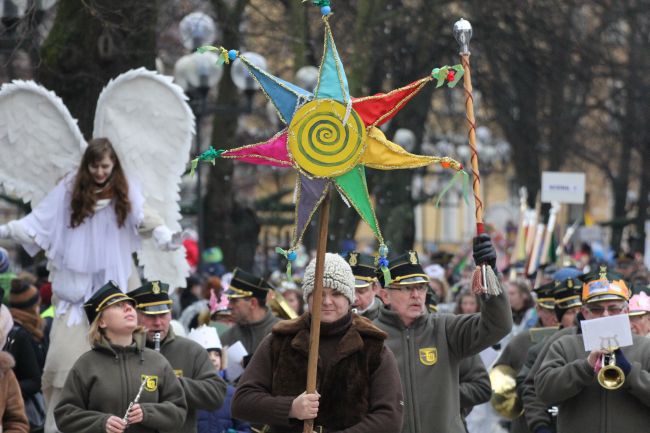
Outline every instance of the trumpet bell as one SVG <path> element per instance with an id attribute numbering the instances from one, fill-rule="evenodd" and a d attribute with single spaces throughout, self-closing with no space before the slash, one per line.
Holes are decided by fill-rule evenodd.
<path id="1" fill-rule="evenodd" d="M 513 420 L 522 415 L 523 411 L 523 405 L 516 392 L 516 373 L 510 366 L 504 365 L 498 365 L 491 370 L 489 374 L 492 390 L 492 396 L 490 401 L 496 412 L 506 419 Z"/>
<path id="2" fill-rule="evenodd" d="M 610 364 L 601 368 L 598 374 L 597 378 L 600 385 L 604 388 L 608 390 L 615 390 L 619 388 L 624 384 L 625 380 L 625 375 L 622 369 L 614 364 Z"/>

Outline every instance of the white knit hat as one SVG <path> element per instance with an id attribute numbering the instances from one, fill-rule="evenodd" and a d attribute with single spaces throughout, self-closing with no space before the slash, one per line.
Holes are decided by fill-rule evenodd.
<path id="1" fill-rule="evenodd" d="M 352 305 L 355 301 L 355 278 L 351 268 L 344 258 L 337 254 L 331 253 L 326 253 L 324 264 L 324 277 L 323 288 L 328 287 L 342 294 L 349 300 Z M 316 259 L 314 257 L 310 262 L 305 271 L 302 286 L 304 298 L 306 301 L 314 288 L 315 270 Z"/>

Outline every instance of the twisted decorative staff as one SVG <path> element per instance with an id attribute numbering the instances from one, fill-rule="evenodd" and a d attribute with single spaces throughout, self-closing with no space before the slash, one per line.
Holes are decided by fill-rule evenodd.
<path id="1" fill-rule="evenodd" d="M 473 180 L 472 184 L 475 203 L 475 213 L 477 230 L 477 234 L 481 234 L 485 232 L 483 221 L 483 203 L 481 199 L 480 182 L 480 175 L 478 161 L 478 155 L 476 143 L 476 126 L 474 113 L 470 64 L 470 56 L 469 45 L 472 35 L 472 27 L 469 21 L 462 18 L 453 25 L 453 34 L 460 46 L 460 51 L 459 53 L 464 73 L 463 78 L 463 85 L 465 94 L 466 117 L 468 128 L 468 138 L 471 151 L 471 168 Z M 482 263 L 479 270 L 474 274 L 472 287 L 475 292 L 496 295 L 502 292 L 497 278 L 490 266 Z"/>

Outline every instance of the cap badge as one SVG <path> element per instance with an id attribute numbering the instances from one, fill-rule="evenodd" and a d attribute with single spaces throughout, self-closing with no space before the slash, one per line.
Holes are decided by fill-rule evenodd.
<path id="1" fill-rule="evenodd" d="M 567 286 L 570 290 L 571 289 L 574 287 L 574 283 L 572 279 L 568 279 L 567 282 Z"/>
<path id="2" fill-rule="evenodd" d="M 418 263 L 417 253 L 414 251 L 409 251 L 409 259 L 411 264 L 415 265 L 419 264 Z"/>
<path id="3" fill-rule="evenodd" d="M 357 253 L 350 253 L 350 257 L 349 262 L 350 266 L 356 266 L 358 263 Z"/>
<path id="4" fill-rule="evenodd" d="M 600 266 L 599 277 L 602 279 L 607 279 L 607 270 L 606 266 Z"/>
<path id="5" fill-rule="evenodd" d="M 158 281 L 154 281 L 153 283 L 152 281 L 152 293 L 157 295 L 158 294 L 160 293 L 160 287 Z"/>

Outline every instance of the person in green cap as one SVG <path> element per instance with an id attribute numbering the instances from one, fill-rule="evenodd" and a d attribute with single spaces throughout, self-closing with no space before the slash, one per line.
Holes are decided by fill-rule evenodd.
<path id="1" fill-rule="evenodd" d="M 271 287 L 264 279 L 236 267 L 233 273 L 228 289 L 225 293 L 228 298 L 232 319 L 236 323 L 221 336 L 222 343 L 227 346 L 231 346 L 240 340 L 248 354 L 245 362 L 253 355 L 263 338 L 270 333 L 273 326 L 279 320 L 267 306 L 266 301 Z M 232 381 L 237 378 L 228 378 Z"/>
<path id="2" fill-rule="evenodd" d="M 89 339 L 92 349 L 81 356 L 70 370 L 63 387 L 60 400 L 54 410 L 54 414 L 57 426 L 62 433 L 94 432 L 123 433 L 127 428 L 133 433 L 178 432 L 183 424 L 187 411 L 187 405 L 182 388 L 167 360 L 160 354 L 145 347 L 145 334 L 138 326 L 134 300 L 123 293 L 115 283 L 109 282 L 97 291 L 83 306 L 90 325 Z"/>
<path id="3" fill-rule="evenodd" d="M 382 287 L 381 294 L 385 304 L 374 323 L 388 334 L 386 344 L 396 356 L 404 392 L 404 420 L 401 433 L 465 433 L 461 416 L 459 382 L 459 370 L 462 359 L 471 356 L 496 343 L 511 331 L 512 317 L 507 297 L 504 293 L 484 299 L 480 313 L 468 315 L 429 314 L 426 310 L 426 296 L 428 285 L 428 276 L 423 270 L 416 251 L 409 251 L 388 261 L 391 281 L 386 281 L 383 272 L 377 274 Z M 496 253 L 488 236 L 474 238 L 474 259 L 476 263 L 486 263 L 494 269 L 496 265 Z"/>
<path id="4" fill-rule="evenodd" d="M 621 386 L 602 384 L 597 379 L 600 371 L 603 367 L 603 355 L 614 348 L 585 351 L 583 335 L 563 335 L 551 344 L 535 377 L 534 382 L 538 397 L 546 404 L 556 404 L 559 410 L 557 425 L 559 433 L 588 432 L 610 433 L 647 431 L 650 424 L 650 385 L 650 340 L 633 334 L 633 345 L 613 350 L 616 366 L 620 368 L 624 380 Z M 581 313 L 586 321 L 629 313 L 628 301 L 630 293 L 626 283 L 619 275 L 609 272 L 606 266 L 601 266 L 598 271 L 583 276 Z"/>
<path id="5" fill-rule="evenodd" d="M 355 251 L 348 253 L 347 260 L 353 272 L 355 279 L 355 301 L 352 306 L 358 314 L 371 320 L 376 319 L 383 304 L 378 295 L 380 287 L 376 274 L 377 270 L 376 257 Z"/>
<path id="6" fill-rule="evenodd" d="M 151 281 L 127 294 L 136 301 L 138 322 L 146 329 L 146 346 L 160 352 L 170 363 L 184 391 L 188 407 L 187 416 L 184 424 L 174 432 L 181 433 L 197 433 L 197 410 L 215 410 L 221 407 L 224 401 L 226 392 L 226 384 L 219 376 L 214 373 L 214 369 L 207 353 L 201 345 L 189 339 L 175 335 L 171 325 L 171 306 L 172 302 L 168 295 L 169 285 L 158 281 Z"/>

